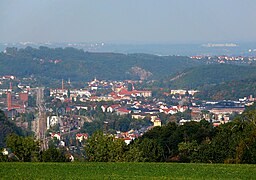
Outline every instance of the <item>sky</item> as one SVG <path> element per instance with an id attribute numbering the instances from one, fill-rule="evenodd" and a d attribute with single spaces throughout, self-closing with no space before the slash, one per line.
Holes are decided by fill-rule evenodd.
<path id="1" fill-rule="evenodd" d="M 97 42 L 120 43 L 180 43 L 219 42 L 256 42 L 256 0 L 0 0 L 0 42 Z"/>

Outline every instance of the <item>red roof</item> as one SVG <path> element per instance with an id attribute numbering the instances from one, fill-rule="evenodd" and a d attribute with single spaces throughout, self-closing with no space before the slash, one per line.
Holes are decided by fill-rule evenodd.
<path id="1" fill-rule="evenodd" d="M 114 109 L 118 107 L 120 107 L 120 105 L 119 104 L 116 104 L 109 106 Z"/>
<path id="2" fill-rule="evenodd" d="M 115 92 L 111 92 L 110 94 L 109 92 L 109 96 L 115 96 L 117 94 Z"/>
<path id="3" fill-rule="evenodd" d="M 12 105 L 13 110 L 14 109 L 18 109 L 22 107 L 19 105 Z"/>
<path id="4" fill-rule="evenodd" d="M 125 89 L 122 89 L 121 92 L 120 90 L 118 94 L 121 95 L 131 95 L 132 93 L 132 91 L 129 91 Z"/>
<path id="5" fill-rule="evenodd" d="M 124 108 L 120 108 L 116 110 L 119 112 L 131 113 L 129 112 L 131 111 Z"/>
<path id="6" fill-rule="evenodd" d="M 76 134 L 76 137 L 80 137 L 85 136 L 83 137 L 88 137 L 88 135 L 87 134 L 83 134 L 79 133 L 81 134 Z"/>
<path id="7" fill-rule="evenodd" d="M 133 140 L 131 138 L 127 137 L 125 138 L 122 139 L 124 140 Z"/>
<path id="8" fill-rule="evenodd" d="M 51 133 L 51 136 L 54 137 L 55 135 L 60 136 L 60 133 Z"/>

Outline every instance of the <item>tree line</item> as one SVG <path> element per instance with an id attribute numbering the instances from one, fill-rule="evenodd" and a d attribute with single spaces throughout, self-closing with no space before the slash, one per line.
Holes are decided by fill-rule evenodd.
<path id="1" fill-rule="evenodd" d="M 200 122 L 190 122 L 180 126 L 174 123 L 168 123 L 167 125 L 160 127 L 156 127 L 148 131 L 141 137 L 133 141 L 127 146 L 125 142 L 110 135 L 105 135 L 101 132 L 96 132 L 87 142 L 85 148 L 88 161 L 105 162 L 119 161 L 132 162 L 181 162 L 220 163 L 256 163 L 256 110 L 244 112 L 241 116 L 236 117 L 234 121 L 215 127 L 210 123 L 204 120 Z"/>
<path id="2" fill-rule="evenodd" d="M 191 122 L 181 125 L 171 122 L 161 127 L 155 127 L 145 133 L 140 137 L 131 141 L 128 146 L 123 139 L 116 139 L 112 134 L 105 134 L 101 131 L 97 131 L 87 140 L 83 143 L 85 152 L 85 157 L 80 157 L 83 161 L 96 162 L 163 162 L 204 163 L 245 163 L 252 164 L 256 163 L 256 109 L 252 107 L 247 109 L 244 113 L 238 116 L 231 122 L 215 127 L 207 121 L 203 120 L 199 122 Z M 64 148 L 59 148 L 52 146 L 46 150 L 40 150 L 40 142 L 35 141 L 33 137 L 28 137 L 11 134 L 6 138 L 6 147 L 12 152 L 12 156 L 4 156 L 1 152 L 0 157 L 0 161 L 45 162 L 65 162 L 69 161 L 70 153 Z"/>

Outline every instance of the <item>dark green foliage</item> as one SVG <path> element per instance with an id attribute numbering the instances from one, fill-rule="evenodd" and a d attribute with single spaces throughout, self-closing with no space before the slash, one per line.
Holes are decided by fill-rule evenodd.
<path id="1" fill-rule="evenodd" d="M 51 147 L 51 148 L 48 149 L 44 151 L 42 151 L 40 155 L 41 157 L 40 161 L 45 162 L 68 162 L 69 160 L 69 159 L 65 154 L 65 150 L 61 149 L 59 149 Z"/>
<path id="2" fill-rule="evenodd" d="M 5 116 L 4 112 L 1 109 L 0 112 L 0 147 L 5 147 L 6 145 L 5 141 L 6 141 L 7 136 L 13 133 L 17 134 L 21 136 L 25 135 L 24 134 L 24 133 L 21 128 L 17 127 L 14 123 L 8 120 L 7 119 Z"/>
<path id="3" fill-rule="evenodd" d="M 160 162 L 164 160 L 164 154 L 163 149 L 160 144 L 156 139 L 150 139 L 146 138 L 142 140 L 135 143 L 131 145 L 130 150 L 132 154 L 130 155 L 135 156 L 137 156 L 135 160 L 135 161 L 150 162 Z M 133 148 L 138 149 L 139 153 L 135 154 Z M 134 161 L 133 159 L 129 160 L 128 158 L 128 161 Z"/>
<path id="4" fill-rule="evenodd" d="M 255 82 L 256 76 L 256 66 L 247 66 L 224 64 L 214 64 L 210 65 L 207 65 L 193 68 L 186 70 L 181 73 L 175 75 L 170 78 L 164 82 L 164 87 L 169 87 L 173 89 L 177 88 L 192 89 L 196 89 L 200 91 L 196 96 L 201 99 L 217 100 L 230 99 L 235 100 L 239 98 L 246 97 L 251 95 L 256 96 L 256 86 Z"/>
<path id="5" fill-rule="evenodd" d="M 37 81 L 42 81 L 43 84 L 51 82 L 57 79 L 65 79 L 72 78 L 72 81 L 81 81 L 90 80 L 96 77 L 99 79 L 115 80 L 134 79 L 139 79 L 139 77 L 130 71 L 132 67 L 139 67 L 153 74 L 151 78 L 155 79 L 156 78 L 167 76 L 171 74 L 186 69 L 184 68 L 192 67 L 203 64 L 203 62 L 191 59 L 187 57 L 173 56 L 168 56 L 162 57 L 153 55 L 141 54 L 127 54 L 129 55 L 113 53 L 91 53 L 72 48 L 58 48 L 52 49 L 45 47 L 41 47 L 38 49 L 28 47 L 24 49 L 20 49 L 8 48 L 6 52 L 0 54 L 0 75 L 11 74 L 20 77 L 36 76 Z M 55 60 L 61 60 L 60 62 L 54 63 Z"/>
<path id="6" fill-rule="evenodd" d="M 39 142 L 35 141 L 34 138 L 30 137 L 22 137 L 15 134 L 12 134 L 8 136 L 6 142 L 7 147 L 11 149 L 12 153 L 15 154 L 16 157 L 18 157 L 19 161 L 26 162 L 37 161 L 37 159 L 39 151 Z"/>
<path id="7" fill-rule="evenodd" d="M 256 78 L 256 66 L 244 66 L 225 64 L 211 64 L 213 65 L 208 65 L 196 67 L 188 69 L 183 72 L 173 76 L 169 79 L 173 79 L 170 82 L 171 87 L 176 88 L 174 87 L 183 88 L 197 88 L 205 85 L 214 84 L 219 84 L 224 82 L 228 82 L 234 80 L 243 80 L 247 79 Z"/>
<path id="8" fill-rule="evenodd" d="M 127 146 L 125 144 L 116 146 L 112 136 L 104 136 L 103 133 L 96 133 L 88 141 L 86 152 L 90 161 L 121 161 L 144 162 L 179 161 L 177 162 L 193 162 L 216 163 L 256 163 L 256 114 L 256 110 L 244 112 L 242 115 L 236 117 L 233 122 L 226 123 L 215 128 L 208 122 L 204 120 L 197 122 L 192 122 L 179 126 L 174 123 L 168 123 L 167 125 L 160 127 L 156 127 L 148 131 L 141 137 L 137 139 Z M 112 157 L 122 157 L 117 159 Z"/>
<path id="9" fill-rule="evenodd" d="M 249 97 L 251 94 L 254 98 L 256 95 L 256 85 L 255 80 L 256 78 L 250 78 L 252 79 L 238 80 L 233 80 L 228 82 L 222 83 L 216 85 L 212 85 L 206 86 L 200 88 L 200 93 L 198 93 L 196 97 L 203 99 L 221 100 L 226 99 L 237 100 L 238 98 Z"/>
<path id="10" fill-rule="evenodd" d="M 127 149 L 127 147 L 124 141 L 119 139 L 114 139 L 114 137 L 110 135 L 104 135 L 101 131 L 97 131 L 91 137 L 87 140 L 85 148 L 86 152 L 86 156 L 88 161 L 101 162 L 113 162 L 124 161 L 125 156 L 125 152 Z"/>
<path id="11" fill-rule="evenodd" d="M 101 133 L 95 133 L 89 141 L 86 148 L 88 157 L 90 161 L 122 161 L 145 162 L 173 161 L 186 162 L 222 163 L 256 163 L 256 110 L 248 111 L 237 117 L 234 121 L 215 128 L 207 121 L 195 122 L 191 122 L 181 126 L 178 126 L 174 123 L 170 123 L 165 126 L 152 128 L 141 137 L 133 142 L 127 147 L 123 143 L 123 145 L 114 146 L 115 142 L 111 136 L 105 136 Z M 122 157 L 118 159 L 113 159 L 113 157 Z"/>

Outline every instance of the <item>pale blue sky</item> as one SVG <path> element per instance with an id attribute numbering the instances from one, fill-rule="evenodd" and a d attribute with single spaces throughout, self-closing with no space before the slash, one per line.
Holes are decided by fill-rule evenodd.
<path id="1" fill-rule="evenodd" d="M 101 42 L 124 43 L 186 43 L 209 42 L 237 42 L 256 41 L 256 0 L 0 0 L 0 42 L 17 42 L 21 41 L 44 42 Z"/>

